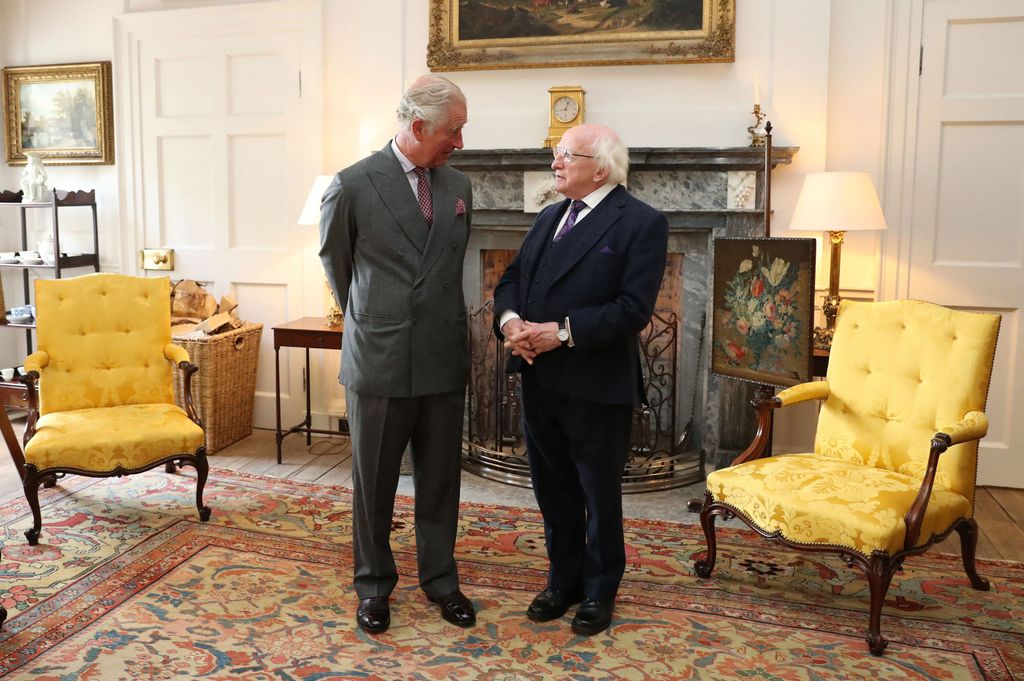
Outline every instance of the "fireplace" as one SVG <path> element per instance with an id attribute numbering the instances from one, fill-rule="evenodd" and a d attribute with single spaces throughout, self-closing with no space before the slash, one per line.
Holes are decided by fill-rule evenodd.
<path id="1" fill-rule="evenodd" d="M 749 407 L 753 386 L 709 374 L 710 303 L 713 239 L 728 236 L 764 235 L 763 205 L 765 153 L 762 147 L 679 149 L 631 149 L 627 186 L 634 195 L 665 213 L 669 221 L 669 260 L 653 321 L 641 335 L 649 408 L 635 410 L 632 446 L 623 486 L 625 492 L 639 492 L 678 486 L 702 480 L 706 463 L 717 467 L 730 461 L 752 438 L 754 422 Z M 468 395 L 463 467 L 484 477 L 526 486 L 530 485 L 519 421 L 518 378 L 503 373 L 504 354 L 491 332 L 491 292 L 542 206 L 562 198 L 553 192 L 548 150 L 462 150 L 452 160 L 452 165 L 471 176 L 474 194 L 473 226 L 466 255 L 464 289 L 471 316 L 472 376 Z M 796 147 L 773 148 L 772 165 L 791 162 Z"/>

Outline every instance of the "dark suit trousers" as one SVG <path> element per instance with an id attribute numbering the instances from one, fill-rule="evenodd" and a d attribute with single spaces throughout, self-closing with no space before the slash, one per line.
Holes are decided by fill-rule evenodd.
<path id="1" fill-rule="evenodd" d="M 582 590 L 586 597 L 607 600 L 614 599 L 625 568 L 621 481 L 629 445 L 632 410 L 630 406 L 601 404 L 572 398 L 564 394 L 544 388 L 529 368 L 523 372 L 522 394 L 524 429 L 534 491 L 544 519 L 546 543 L 550 564 L 548 586 L 565 590 Z"/>
<path id="2" fill-rule="evenodd" d="M 464 391 L 408 398 L 387 398 L 345 390 L 353 449 L 353 527 L 354 585 L 359 598 L 389 595 L 397 584 L 398 575 L 390 543 L 391 526 L 402 455 L 409 444 L 414 473 L 416 548 L 420 586 L 429 597 L 438 597 L 457 590 L 459 585 L 454 549 L 457 530 L 460 487 Z"/>

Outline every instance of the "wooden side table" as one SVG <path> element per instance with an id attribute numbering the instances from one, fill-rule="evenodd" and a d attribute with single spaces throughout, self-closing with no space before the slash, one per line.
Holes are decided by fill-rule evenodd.
<path id="1" fill-rule="evenodd" d="M 310 348 L 340 350 L 342 346 L 343 334 L 343 326 L 327 326 L 322 317 L 304 317 L 273 327 L 273 336 L 275 356 L 276 430 L 277 463 L 282 464 L 282 441 L 288 435 L 297 432 L 305 432 L 307 437 L 307 445 L 311 444 L 312 433 L 336 435 L 347 433 L 347 424 L 343 422 L 339 431 L 311 428 L 311 384 L 309 368 Z M 304 420 L 282 432 L 281 415 L 281 391 L 280 382 L 279 351 L 281 347 L 305 348 L 305 404 L 306 410 Z"/>
<path id="2" fill-rule="evenodd" d="M 21 478 L 24 479 L 24 457 L 23 452 L 6 412 L 6 407 L 10 406 L 28 409 L 28 392 L 27 387 L 19 383 L 0 382 L 0 432 Z"/>

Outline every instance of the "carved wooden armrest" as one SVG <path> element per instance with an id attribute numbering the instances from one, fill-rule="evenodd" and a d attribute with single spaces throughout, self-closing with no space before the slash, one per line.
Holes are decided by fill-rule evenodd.
<path id="1" fill-rule="evenodd" d="M 830 394 L 830 388 L 827 381 L 813 381 L 799 384 L 785 389 L 779 392 L 776 396 L 781 403 L 781 406 L 785 407 L 811 400 L 823 400 L 828 398 Z"/>
<path id="2" fill-rule="evenodd" d="M 198 366 L 191 362 L 188 351 L 184 348 L 173 343 L 168 343 L 164 348 L 163 353 L 166 358 L 174 363 L 184 373 L 182 394 L 187 416 L 200 427 L 203 425 L 194 404 L 191 387 L 192 375 L 199 370 Z"/>
<path id="3" fill-rule="evenodd" d="M 199 369 L 197 365 L 188 361 L 182 361 L 178 363 L 178 367 L 184 374 L 182 394 L 185 405 L 185 410 L 188 417 L 199 426 L 204 427 L 194 404 L 191 385 L 192 377 Z"/>
<path id="4" fill-rule="evenodd" d="M 26 445 L 36 432 L 35 427 L 39 417 L 39 408 L 38 382 L 41 370 L 49 365 L 49 354 L 44 351 L 36 351 L 27 357 L 24 362 L 25 372 L 19 380 L 27 387 L 28 401 L 28 413 L 25 430 L 23 436 L 23 445 Z"/>
<path id="5" fill-rule="evenodd" d="M 920 488 L 915 500 L 904 517 L 906 528 L 904 550 L 915 547 L 920 537 L 921 526 L 933 488 L 940 455 L 951 446 L 979 439 L 987 434 L 988 420 L 986 415 L 979 411 L 971 411 L 962 420 L 935 433 L 932 439 L 927 468 Z"/>
<path id="6" fill-rule="evenodd" d="M 813 399 L 821 400 L 827 398 L 829 394 L 829 387 L 827 381 L 815 381 L 799 384 L 783 390 L 777 395 L 771 395 L 771 388 L 766 386 L 759 388 L 751 404 L 757 411 L 758 426 L 755 436 L 748 448 L 732 461 L 731 466 L 737 465 L 759 458 L 764 455 L 771 432 L 772 422 L 771 410 L 788 406 Z"/>

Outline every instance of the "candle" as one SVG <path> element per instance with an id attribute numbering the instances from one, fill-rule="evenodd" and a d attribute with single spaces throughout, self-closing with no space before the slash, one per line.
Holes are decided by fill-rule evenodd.
<path id="1" fill-rule="evenodd" d="M 760 102 L 759 79 L 759 76 L 755 75 L 754 90 L 754 104 L 759 106 Z"/>

